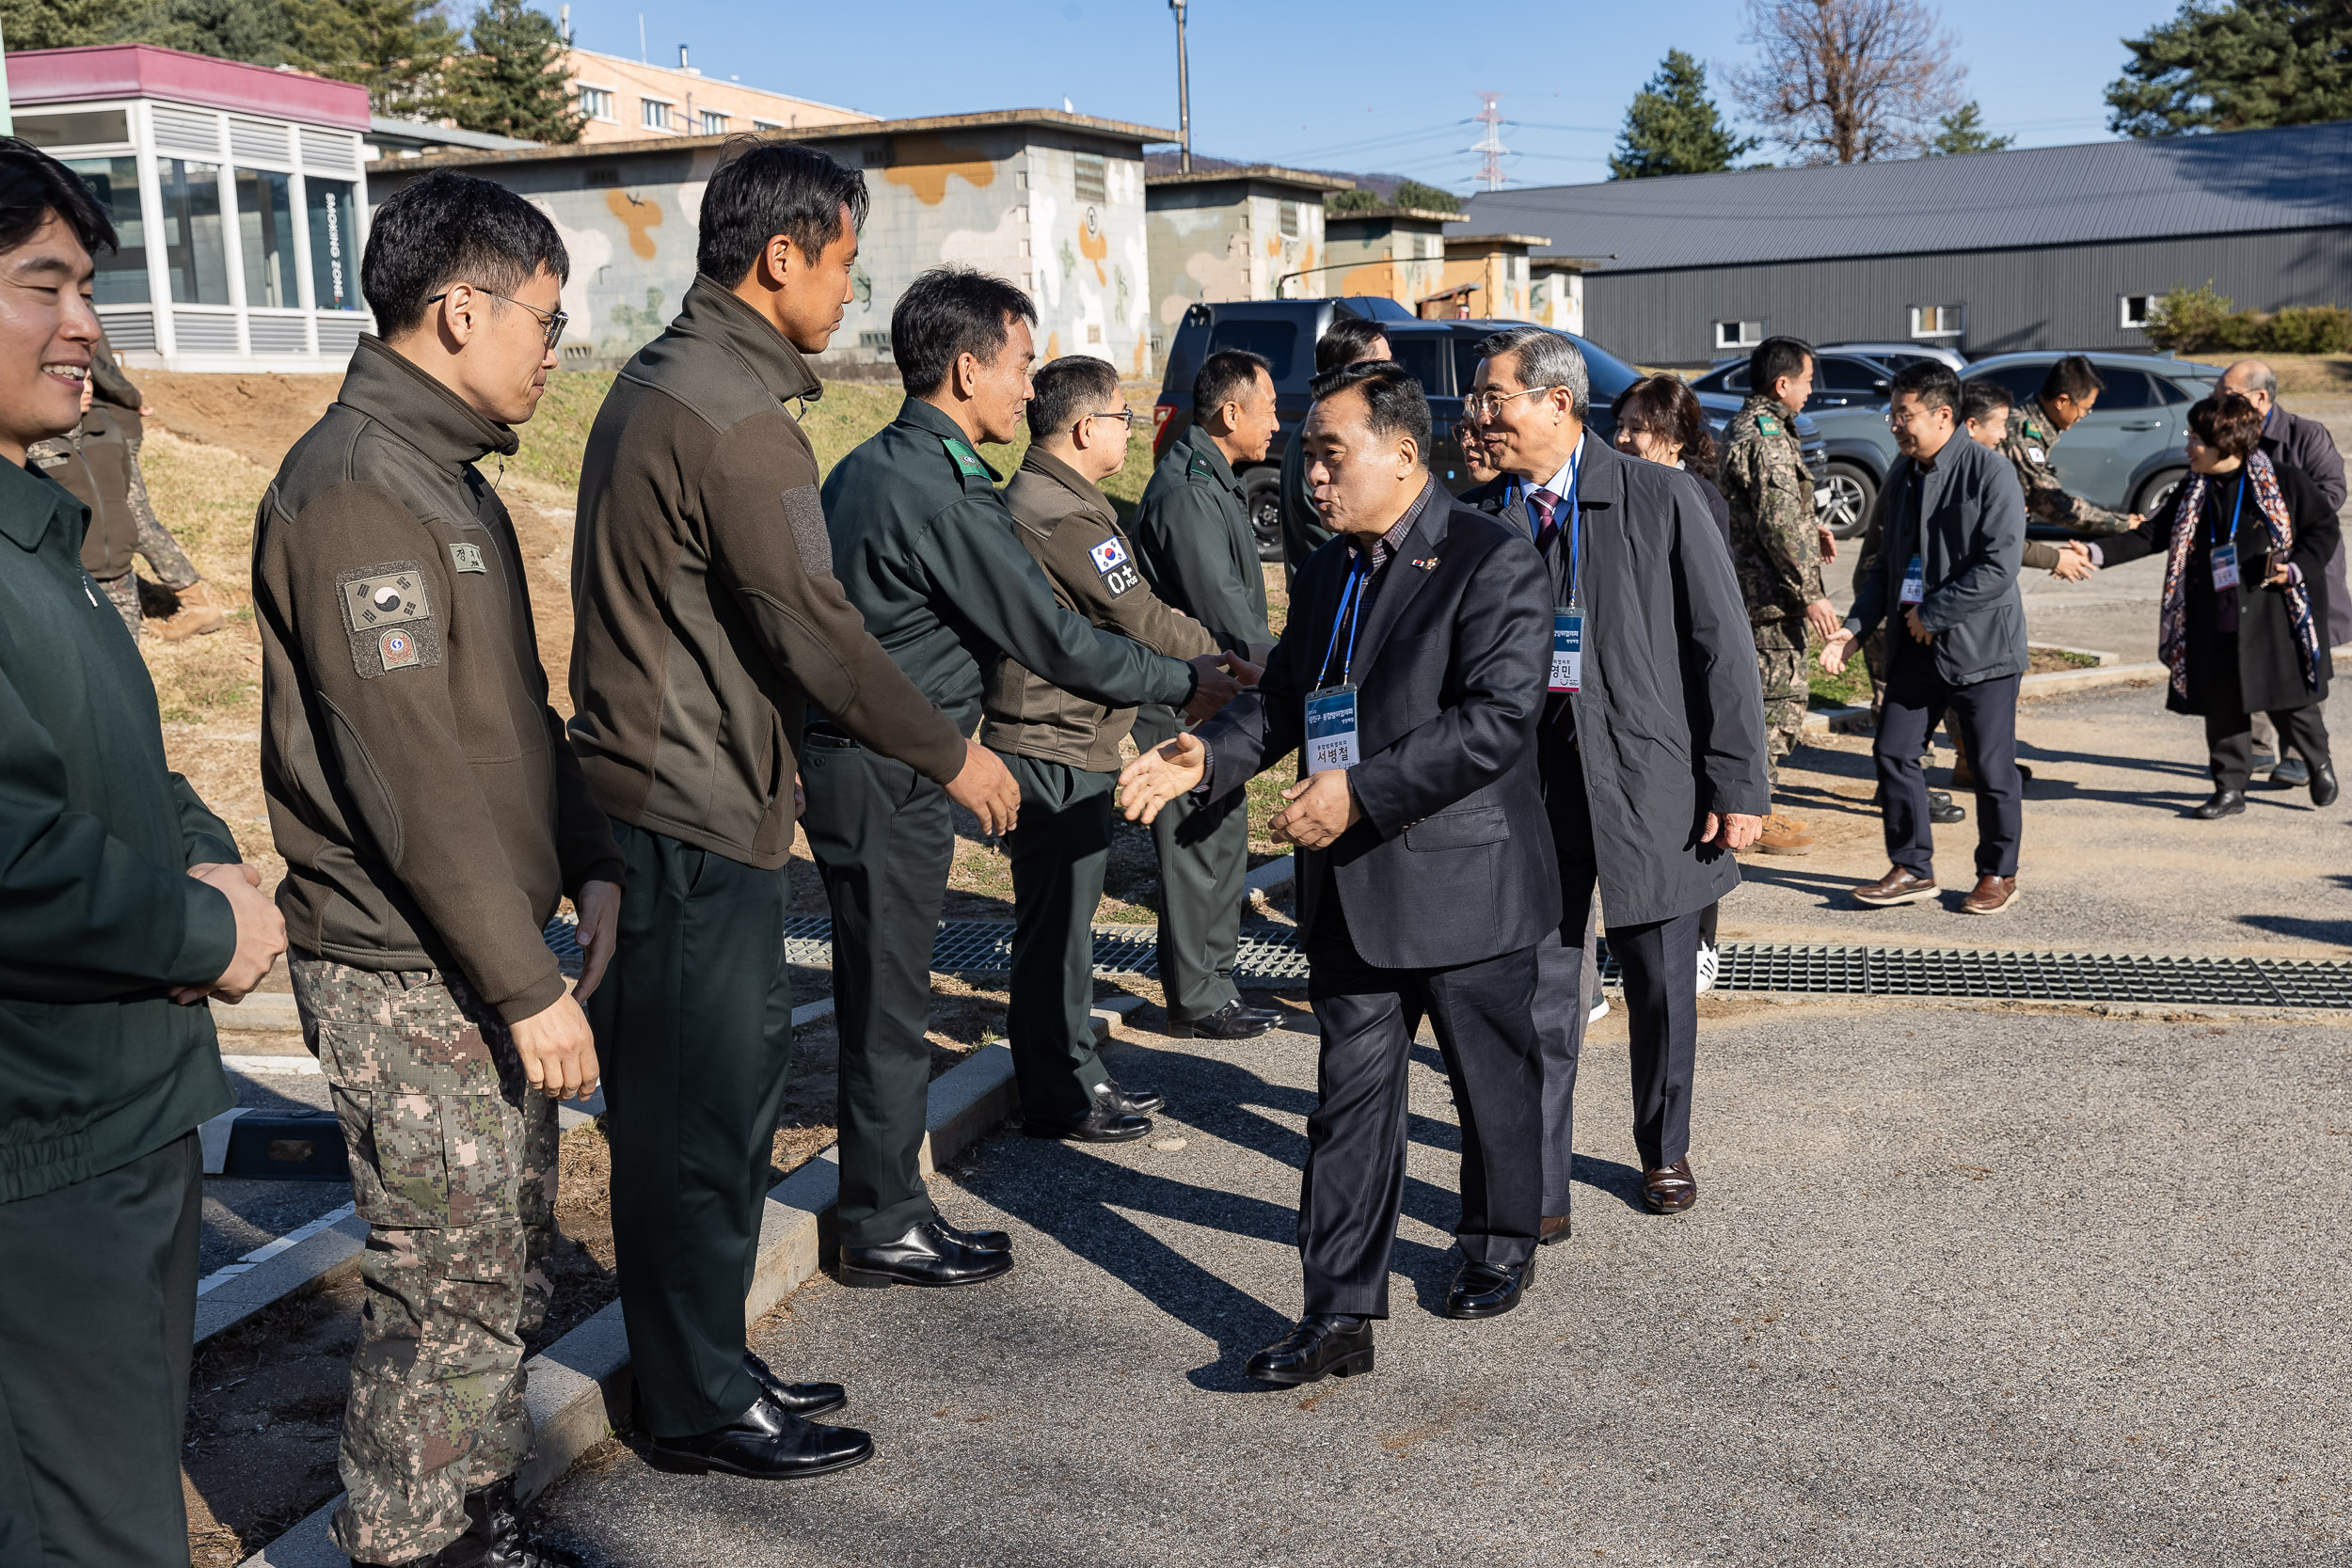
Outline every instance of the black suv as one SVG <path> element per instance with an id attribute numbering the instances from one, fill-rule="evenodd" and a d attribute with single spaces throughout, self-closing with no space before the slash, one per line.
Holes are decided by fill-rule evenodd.
<path id="1" fill-rule="evenodd" d="M 1257 352 L 1271 362 L 1280 424 L 1266 461 L 1241 472 L 1263 560 L 1280 559 L 1279 488 L 1280 453 L 1310 408 L 1314 344 L 1337 314 L 1349 314 L 1381 321 L 1395 360 L 1416 375 L 1429 399 L 1437 437 L 1430 463 L 1438 479 L 1456 494 L 1473 487 L 1454 432 L 1480 357 L 1479 345 L 1492 334 L 1524 323 L 1495 320 L 1420 320 L 1389 297 L 1352 296 L 1341 299 L 1238 302 L 1190 307 L 1168 347 L 1162 391 L 1154 409 L 1154 459 L 1192 424 L 1191 385 L 1207 355 L 1229 348 Z M 1643 372 L 1582 337 L 1563 333 L 1578 345 L 1585 359 L 1590 388 L 1590 427 L 1604 441 L 1614 436 L 1611 405 Z M 1742 400 L 1733 394 L 1700 392 L 1700 401 L 1718 437 Z M 1808 467 L 1819 477 L 1823 470 L 1824 446 L 1809 417 L 1795 420 Z"/>

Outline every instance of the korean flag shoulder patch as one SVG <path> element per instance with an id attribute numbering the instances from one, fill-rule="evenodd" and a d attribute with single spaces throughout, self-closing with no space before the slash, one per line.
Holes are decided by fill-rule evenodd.
<path id="1" fill-rule="evenodd" d="M 1139 577 L 1124 541 L 1115 534 L 1089 548 L 1089 554 L 1108 593 L 1115 598 L 1138 584 Z"/>
<path id="2" fill-rule="evenodd" d="M 438 666 L 442 660 L 442 634 L 433 608 L 422 562 L 405 560 L 340 572 L 336 580 L 340 610 L 347 630 L 356 673 L 362 679 L 376 679 L 395 670 Z"/>

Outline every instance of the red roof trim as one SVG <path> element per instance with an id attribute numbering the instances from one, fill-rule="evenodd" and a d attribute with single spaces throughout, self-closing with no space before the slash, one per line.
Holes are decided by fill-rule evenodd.
<path id="1" fill-rule="evenodd" d="M 14 104 L 26 105 L 106 98 L 165 99 L 306 123 L 344 127 L 363 133 L 369 129 L 369 98 L 365 87 L 144 44 L 125 44 L 7 53 L 6 60 L 9 96 Z"/>

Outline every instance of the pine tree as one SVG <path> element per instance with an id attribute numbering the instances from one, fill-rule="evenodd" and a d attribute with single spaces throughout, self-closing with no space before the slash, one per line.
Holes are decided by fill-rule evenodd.
<path id="1" fill-rule="evenodd" d="M 1445 213 L 1458 212 L 1460 208 L 1459 198 L 1448 192 L 1415 180 L 1406 179 L 1398 184 L 1391 196 L 1390 205 L 1399 208 Z"/>
<path id="2" fill-rule="evenodd" d="M 104 0 L 0 0 L 0 36 L 10 52 L 103 43 L 116 40 L 122 7 Z"/>
<path id="3" fill-rule="evenodd" d="M 564 64 L 569 50 L 551 18 L 518 0 L 487 0 L 474 15 L 470 29 L 471 53 L 454 62 L 445 108 L 462 128 L 548 143 L 577 142 L 587 119 L 573 107 Z"/>
<path id="4" fill-rule="evenodd" d="M 1724 170 L 1757 145 L 1756 139 L 1734 137 L 1707 92 L 1704 65 L 1678 49 L 1670 49 L 1656 75 L 1634 96 L 1610 163 L 1612 179 L 1626 179 Z"/>
<path id="5" fill-rule="evenodd" d="M 459 33 L 439 15 L 438 0 L 283 0 L 294 24 L 287 62 L 329 77 L 367 86 L 373 112 L 396 117 L 432 119 L 439 117 L 446 64 L 459 47 Z"/>
<path id="6" fill-rule="evenodd" d="M 2339 0 L 2243 0 L 2228 4 L 2185 0 L 2176 17 L 2138 38 L 2122 40 L 2133 55 L 2122 76 L 2106 87 L 2110 130 L 2142 137 L 2352 119 L 2352 8 Z"/>
<path id="7" fill-rule="evenodd" d="M 1927 156 L 1951 155 L 2004 150 L 2012 145 L 2014 136 L 1993 136 L 1984 130 L 1979 105 L 1972 101 L 1938 119 L 1938 132 L 1924 150 Z"/>

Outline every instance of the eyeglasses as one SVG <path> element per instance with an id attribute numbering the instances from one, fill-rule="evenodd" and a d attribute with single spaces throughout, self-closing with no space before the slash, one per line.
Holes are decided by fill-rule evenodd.
<path id="1" fill-rule="evenodd" d="M 550 312 L 541 310 L 523 302 L 485 290 L 477 289 L 476 292 L 506 303 L 514 304 L 538 320 L 544 328 L 544 343 L 547 348 L 553 349 L 560 340 L 568 322 L 568 314 L 561 309 Z M 429 306 L 448 297 L 449 290 L 429 298 L 424 303 Z"/>
<path id="2" fill-rule="evenodd" d="M 1131 406 L 1119 411 L 1090 414 L 1075 422 L 1081 424 L 1092 420 L 1114 420 L 1120 422 L 1131 431 L 1137 411 Z"/>
<path id="3" fill-rule="evenodd" d="M 1500 394 L 1489 391 L 1474 392 L 1465 397 L 1464 404 L 1465 413 L 1473 420 L 1489 420 L 1499 415 L 1505 404 L 1515 399 L 1558 388 L 1554 384 L 1530 388 L 1505 394 Z"/>

